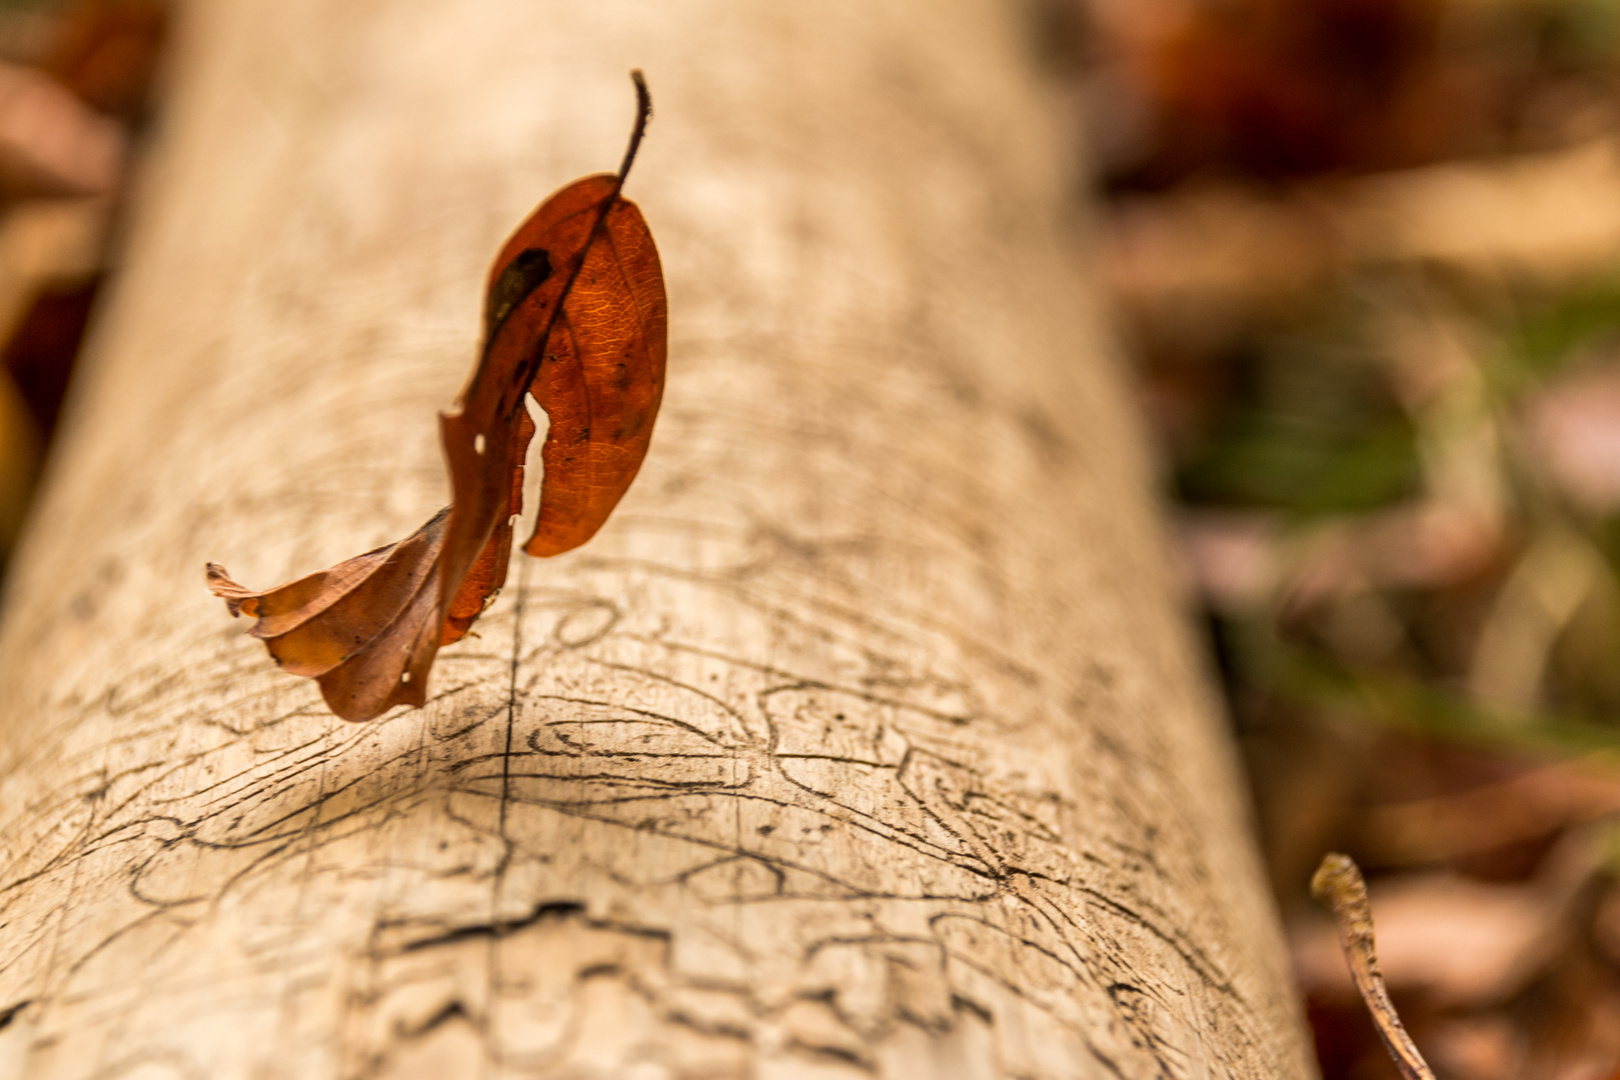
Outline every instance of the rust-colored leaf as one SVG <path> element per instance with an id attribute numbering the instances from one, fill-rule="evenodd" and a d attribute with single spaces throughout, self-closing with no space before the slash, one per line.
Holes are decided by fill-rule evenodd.
<path id="1" fill-rule="evenodd" d="M 423 705 L 436 649 L 462 638 L 504 581 L 515 519 L 521 509 L 525 455 L 535 431 L 523 397 L 530 392 L 552 421 L 542 451 L 544 471 L 536 530 L 524 548 L 530 555 L 555 555 L 583 544 L 601 527 L 636 475 L 649 443 L 665 380 L 666 302 L 657 250 L 638 208 L 619 194 L 651 112 L 645 85 L 637 71 L 638 116 L 620 172 L 581 178 L 547 198 L 501 248 L 489 275 L 482 355 L 453 411 L 440 416 L 441 435 L 451 479 L 453 503 L 406 539 L 263 593 L 240 587 L 217 563 L 207 566 L 208 587 L 235 613 L 258 618 L 252 630 L 284 670 L 316 679 L 331 710 L 346 720 L 368 720 L 396 704 Z"/>

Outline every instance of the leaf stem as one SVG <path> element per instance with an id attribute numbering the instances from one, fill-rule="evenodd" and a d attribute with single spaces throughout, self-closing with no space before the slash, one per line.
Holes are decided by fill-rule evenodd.
<path id="1" fill-rule="evenodd" d="M 1374 927 L 1365 882 L 1356 864 L 1344 854 L 1328 853 L 1323 859 L 1311 881 L 1312 896 L 1333 908 L 1341 943 L 1353 981 L 1363 1000 L 1387 1049 L 1405 1080 L 1434 1080 L 1434 1076 L 1402 1024 L 1389 996 L 1377 962 L 1374 941 Z"/>
<path id="2" fill-rule="evenodd" d="M 649 89 L 641 69 L 632 69 L 630 76 L 633 82 L 637 97 L 637 111 L 636 118 L 625 154 L 617 173 L 618 183 L 621 188 L 634 161 L 652 113 L 652 104 Z"/>

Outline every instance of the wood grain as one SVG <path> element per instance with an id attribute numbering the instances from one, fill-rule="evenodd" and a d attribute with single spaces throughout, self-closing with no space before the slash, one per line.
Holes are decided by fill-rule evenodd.
<path id="1" fill-rule="evenodd" d="M 518 0 L 200 0 L 191 6 L 118 295 L 103 316 L 47 490 L 9 585 L 0 655 L 0 1076 L 58 1078 L 749 1077 L 1301 1077 L 1310 1069 L 1221 724 L 1169 575 L 1141 440 L 1072 250 L 1071 179 L 1016 5 L 996 0 L 825 0 L 811 4 L 607 0 L 545 5 Z M 469 637 L 441 653 L 429 706 L 358 726 L 332 720 L 309 683 L 278 674 L 202 585 L 207 558 L 252 581 L 283 581 L 403 535 L 446 501 L 433 417 L 454 395 L 475 348 L 483 267 L 507 230 L 546 190 L 616 162 L 630 110 L 625 71 L 645 68 L 660 108 L 628 189 L 656 231 L 670 286 L 669 388 L 638 485 L 590 546 L 550 561 L 518 559 L 504 594 Z"/>

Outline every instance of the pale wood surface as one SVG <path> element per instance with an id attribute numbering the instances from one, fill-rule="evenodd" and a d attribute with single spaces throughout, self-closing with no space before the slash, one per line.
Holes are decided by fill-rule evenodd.
<path id="1" fill-rule="evenodd" d="M 1311 1071 L 1206 673 L 1176 604 L 1140 437 L 1070 248 L 1072 184 L 1018 16 L 1004 0 L 588 0 L 202 0 L 192 5 L 123 278 L 74 401 L 69 434 L 10 586 L 0 656 L 0 1077 L 57 1078 L 592 1077 L 1299 1077 Z M 630 120 L 632 65 L 646 68 L 659 110 L 630 187 L 658 236 L 670 283 L 672 380 L 646 469 L 609 528 L 579 553 L 522 565 L 473 638 L 440 654 L 429 708 L 350 726 L 326 715 L 311 683 L 282 676 L 202 586 L 206 558 L 262 587 L 404 535 L 445 500 L 433 418 L 461 386 L 474 347 L 481 275 L 497 243 L 542 194 L 583 173 L 614 167 Z"/>

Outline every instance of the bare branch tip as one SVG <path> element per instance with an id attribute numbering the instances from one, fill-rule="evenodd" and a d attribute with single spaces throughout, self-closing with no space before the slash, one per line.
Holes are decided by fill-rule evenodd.
<path id="1" fill-rule="evenodd" d="M 1366 901 L 1366 889 L 1364 879 L 1353 860 L 1341 853 L 1328 853 L 1323 858 L 1312 878 L 1310 887 L 1313 898 L 1335 907 L 1344 902 Z"/>
<path id="2" fill-rule="evenodd" d="M 1370 903 L 1364 879 L 1353 860 L 1341 853 L 1328 853 L 1311 879 L 1311 892 L 1314 898 L 1332 907 L 1338 927 L 1341 945 L 1354 983 L 1386 1047 L 1404 1080 L 1434 1080 L 1433 1074 L 1402 1024 L 1391 1001 L 1377 962 Z"/>

